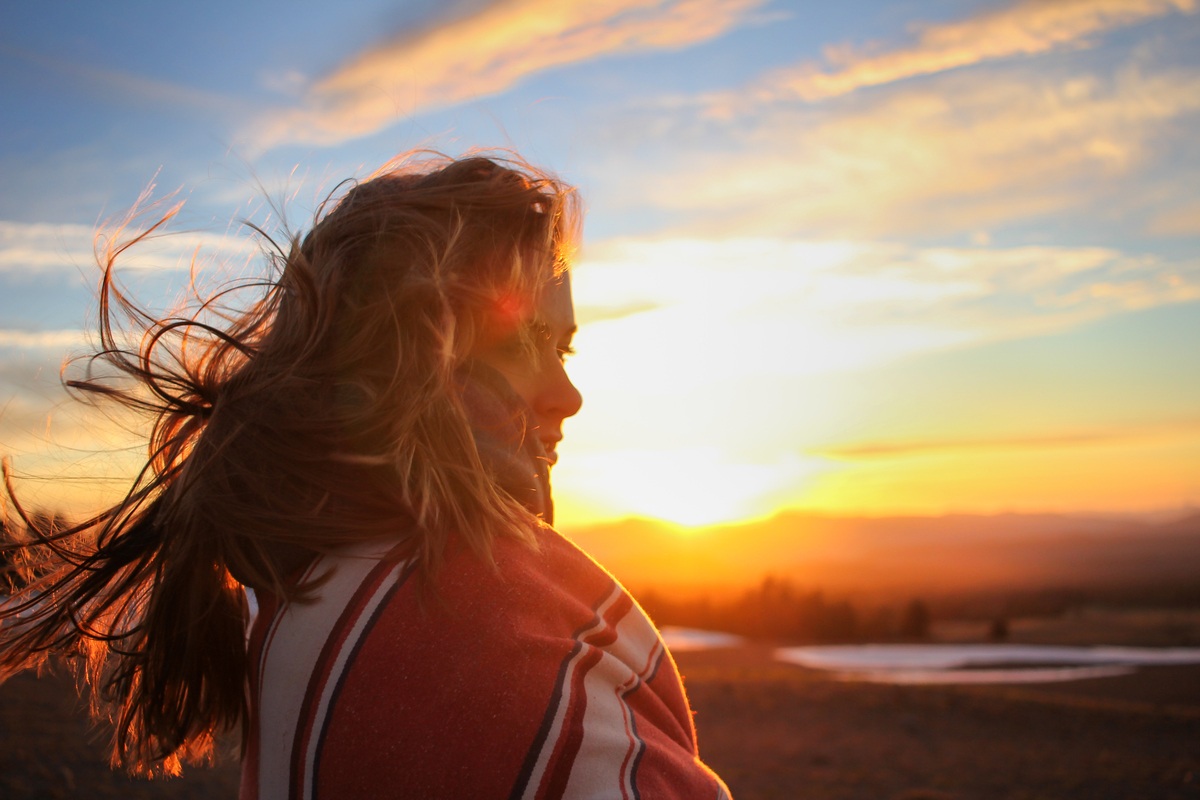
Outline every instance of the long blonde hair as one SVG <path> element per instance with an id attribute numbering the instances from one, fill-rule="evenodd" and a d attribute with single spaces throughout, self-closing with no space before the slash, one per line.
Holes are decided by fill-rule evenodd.
<path id="1" fill-rule="evenodd" d="M 81 398 L 110 400 L 153 417 L 147 465 L 122 502 L 66 530 L 44 531 L 30 521 L 6 482 L 13 507 L 26 522 L 24 541 L 6 545 L 29 563 L 27 587 L 0 610 L 0 670 L 11 672 L 61 652 L 81 660 L 99 703 L 115 716 L 113 760 L 139 772 L 178 771 L 179 761 L 210 756 L 214 734 L 246 725 L 245 585 L 303 602 L 318 587 L 289 583 L 290 574 L 315 554 L 354 540 L 395 537 L 397 554 L 416 558 L 427 576 L 433 574 L 452 535 L 485 557 L 495 536 L 528 537 L 539 521 L 491 480 L 481 461 L 454 377 L 497 304 L 532 306 L 538 291 L 564 269 L 580 225 L 574 190 L 521 162 L 481 157 L 426 157 L 383 170 L 323 204 L 309 233 L 272 248 L 275 277 L 264 282 L 260 300 L 225 315 L 227 325 L 208 323 L 219 296 L 190 315 L 157 318 L 134 303 L 113 283 L 116 260 L 147 233 L 107 250 L 101 259 L 99 351 L 90 357 L 127 378 L 124 385 L 92 376 L 66 383 Z M 121 319 L 145 332 L 137 349 L 122 348 Z"/>

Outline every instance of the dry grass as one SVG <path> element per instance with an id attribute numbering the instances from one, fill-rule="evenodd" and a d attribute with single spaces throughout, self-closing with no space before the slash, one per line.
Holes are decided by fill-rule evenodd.
<path id="1" fill-rule="evenodd" d="M 0 800 L 44 800 L 50 798 L 109 798 L 193 800 L 237 797 L 240 772 L 239 764 L 232 757 L 216 769 L 191 769 L 180 779 L 150 781 L 131 778 L 111 770 L 107 763 L 107 749 L 87 720 L 71 679 L 57 673 L 39 677 L 32 673 L 22 673 L 0 686 Z"/>
<path id="2" fill-rule="evenodd" d="M 1200 667 L 1155 668 L 1123 677 L 1037 687 L 908 687 L 834 682 L 799 667 L 783 673 L 763 649 L 680 654 L 679 661 L 695 712 L 702 757 L 725 778 L 737 800 L 776 798 L 905 798 L 909 800 L 1027 798 L 1200 798 Z"/>
<path id="3" fill-rule="evenodd" d="M 1119 677 L 1036 686 L 913 687 L 839 683 L 819 673 L 773 661 L 768 647 L 680 653 L 678 659 L 695 712 L 702 757 L 727 780 L 737 800 L 777 798 L 892 800 L 965 800 L 1061 798 L 1200 798 L 1200 667 L 1159 667 Z M 231 760 L 214 770 L 192 769 L 181 779 L 151 782 L 130 779 L 108 770 L 103 747 L 95 742 L 69 680 L 23 674 L 0 687 L 0 798 L 236 798 L 239 766 Z"/>

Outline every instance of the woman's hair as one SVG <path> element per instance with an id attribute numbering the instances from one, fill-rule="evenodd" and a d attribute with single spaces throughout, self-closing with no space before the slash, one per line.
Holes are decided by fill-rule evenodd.
<path id="1" fill-rule="evenodd" d="M 227 288 L 185 314 L 160 319 L 135 304 L 113 280 L 117 258 L 169 220 L 170 213 L 141 234 L 106 248 L 100 258 L 99 351 L 88 357 L 86 375 L 65 385 L 83 399 L 109 400 L 152 416 L 148 463 L 122 502 L 77 525 L 60 530 L 34 524 L 8 488 L 23 540 L 5 546 L 25 567 L 26 588 L 1 608 L 0 676 L 62 653 L 80 662 L 93 689 L 93 709 L 111 708 L 115 725 L 113 760 L 140 772 L 177 771 L 179 762 L 210 756 L 214 734 L 247 724 L 245 633 L 247 610 L 243 585 L 299 602 L 310 599 L 320 580 L 297 586 L 295 574 L 313 555 L 354 540 L 397 538 L 396 555 L 415 558 L 426 576 L 433 573 L 452 535 L 486 558 L 494 536 L 530 537 L 539 520 L 495 484 L 483 467 L 462 399 L 460 367 L 495 316 L 534 308 L 538 293 L 564 269 L 579 228 L 574 190 L 523 163 L 476 156 L 453 161 L 440 156 L 401 162 L 325 201 L 307 235 L 277 244 L 262 232 L 273 271 L 253 302 L 239 305 Z M 136 349 L 125 347 L 120 321 L 143 333 Z"/>

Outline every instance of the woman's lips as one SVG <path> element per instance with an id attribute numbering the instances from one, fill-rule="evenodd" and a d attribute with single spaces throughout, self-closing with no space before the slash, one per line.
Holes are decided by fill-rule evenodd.
<path id="1" fill-rule="evenodd" d="M 542 440 L 542 444 L 546 459 L 551 466 L 555 465 L 558 459 L 556 448 L 556 444 L 558 440 Z"/>

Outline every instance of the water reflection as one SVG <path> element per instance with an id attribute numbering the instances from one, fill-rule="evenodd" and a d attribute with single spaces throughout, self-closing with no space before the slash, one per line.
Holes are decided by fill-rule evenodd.
<path id="1" fill-rule="evenodd" d="M 1200 664 L 1200 648 L 1149 648 L 1106 646 L 1089 647 L 1017 644 L 865 644 L 808 646 L 777 648 L 774 654 L 778 660 L 830 673 L 831 677 L 840 680 L 912 685 L 959 684 L 1044 683 L 1119 676 L 1133 673 L 1141 666 Z M 673 652 L 680 652 L 743 646 L 746 640 L 732 634 L 672 626 L 661 628 L 662 638 Z"/>
<path id="2" fill-rule="evenodd" d="M 1002 644 L 949 645 L 931 644 L 884 645 L 875 644 L 779 648 L 775 653 L 777 660 L 831 672 L 836 679 L 903 684 L 1045 683 L 1130 674 L 1143 665 L 1200 664 L 1200 648 L 1073 647 L 1069 646 Z"/>
<path id="3" fill-rule="evenodd" d="M 665 626 L 660 629 L 660 633 L 667 647 L 673 652 L 681 652 L 741 646 L 745 643 L 742 637 L 727 633 L 674 626 Z"/>

